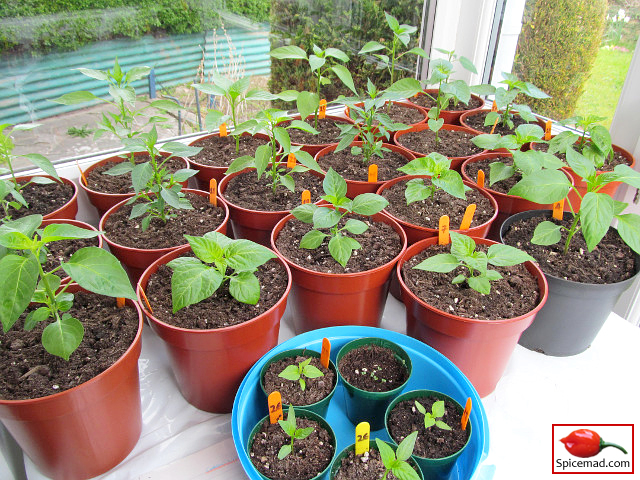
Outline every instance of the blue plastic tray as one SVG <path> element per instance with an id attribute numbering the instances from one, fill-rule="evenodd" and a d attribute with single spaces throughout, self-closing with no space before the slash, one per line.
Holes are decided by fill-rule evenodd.
<path id="1" fill-rule="evenodd" d="M 473 426 L 473 434 L 470 443 L 459 459 L 451 475 L 450 480 L 468 480 L 473 476 L 480 464 L 489 453 L 489 429 L 485 410 L 475 388 L 456 366 L 436 350 L 413 338 L 384 329 L 368 327 L 342 326 L 315 330 L 297 336 L 282 343 L 263 356 L 246 375 L 235 398 L 232 414 L 232 433 L 236 449 L 241 463 L 249 478 L 259 480 L 259 476 L 252 465 L 247 453 L 247 443 L 249 434 L 256 423 L 268 413 L 266 399 L 259 385 L 259 375 L 263 364 L 274 354 L 291 348 L 307 348 L 320 351 L 323 337 L 327 337 L 332 343 L 331 358 L 335 363 L 337 354 L 342 346 L 353 339 L 364 337 L 381 337 L 397 343 L 405 349 L 411 358 L 413 365 L 413 373 L 404 391 L 419 389 L 438 390 L 456 399 L 462 406 L 470 396 L 473 404 L 470 420 Z M 338 441 L 337 452 L 354 442 L 354 434 L 355 426 L 347 419 L 344 407 L 344 387 L 339 383 L 328 410 L 326 418 L 334 430 Z M 389 439 L 384 428 L 371 433 L 371 438 Z"/>

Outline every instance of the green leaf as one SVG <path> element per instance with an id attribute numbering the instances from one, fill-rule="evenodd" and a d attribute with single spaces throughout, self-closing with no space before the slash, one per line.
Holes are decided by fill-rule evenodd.
<path id="1" fill-rule="evenodd" d="M 571 148 L 567 148 L 566 152 L 566 156 L 567 162 L 574 172 L 585 179 L 590 179 L 595 176 L 596 170 L 593 162 Z"/>
<path id="2" fill-rule="evenodd" d="M 365 222 L 355 219 L 348 219 L 344 227 L 343 228 L 349 232 L 353 234 L 361 234 L 365 232 L 369 227 Z"/>
<path id="3" fill-rule="evenodd" d="M 9 249 L 18 250 L 25 250 L 30 249 L 34 245 L 34 241 L 30 238 L 20 232 L 14 231 L 10 231 L 8 232 L 2 232 L 0 235 L 0 245 Z"/>
<path id="4" fill-rule="evenodd" d="M 30 312 L 25 319 L 24 326 L 24 330 L 28 331 L 32 330 L 39 323 L 46 320 L 50 315 L 50 310 L 46 307 L 41 307 L 37 309 Z"/>
<path id="5" fill-rule="evenodd" d="M 364 54 L 373 52 L 385 49 L 386 47 L 378 42 L 374 41 L 369 41 L 364 45 L 358 53 L 359 54 Z"/>
<path id="6" fill-rule="evenodd" d="M 459 173 L 453 170 L 447 170 L 438 177 L 432 178 L 432 182 L 436 187 L 440 188 L 450 195 L 462 199 L 466 199 L 465 188 L 462 178 Z"/>
<path id="7" fill-rule="evenodd" d="M 451 283 L 454 284 L 459 284 L 465 282 L 467 278 L 465 275 L 461 274 L 458 275 L 452 279 Z"/>
<path id="8" fill-rule="evenodd" d="M 48 175 L 60 181 L 60 177 L 59 177 L 55 168 L 49 159 L 40 154 L 34 153 L 26 154 L 20 156 L 28 159 L 37 167 L 44 171 Z"/>
<path id="9" fill-rule="evenodd" d="M 162 150 L 170 153 L 176 156 L 187 157 L 195 155 L 199 153 L 203 149 L 200 147 L 194 147 L 186 145 L 180 142 L 168 142 L 162 145 Z"/>
<path id="10" fill-rule="evenodd" d="M 297 381 L 300 379 L 300 375 L 299 368 L 295 365 L 288 365 L 283 371 L 278 374 L 279 377 L 289 380 L 293 381 Z"/>
<path id="11" fill-rule="evenodd" d="M 135 192 L 137 193 L 146 190 L 150 182 L 153 177 L 153 167 L 150 162 L 143 162 L 145 163 L 138 164 L 131 170 L 132 184 Z"/>
<path id="12" fill-rule="evenodd" d="M 404 78 L 393 83 L 384 93 L 384 98 L 395 100 L 412 97 L 416 94 L 423 91 L 423 88 L 419 81 L 413 78 Z"/>
<path id="13" fill-rule="evenodd" d="M 271 250 L 264 246 L 254 242 L 244 239 L 238 239 L 229 244 L 225 249 L 225 255 L 228 266 L 237 271 L 254 271 L 260 266 L 264 264 L 270 259 L 277 257 Z"/>
<path id="14" fill-rule="evenodd" d="M 347 192 L 347 185 L 345 179 L 336 172 L 331 168 L 327 172 L 323 181 L 323 189 L 326 195 L 331 195 L 337 198 L 345 197 Z"/>
<path id="15" fill-rule="evenodd" d="M 85 68 L 78 68 L 76 69 L 84 75 L 101 81 L 105 81 L 108 80 L 108 76 L 107 72 L 104 71 Z"/>
<path id="16" fill-rule="evenodd" d="M 170 206 L 177 209 L 192 209 L 191 205 L 186 206 L 184 202 L 185 198 L 180 196 L 175 190 L 162 187 L 160 195 L 165 202 Z"/>
<path id="17" fill-rule="evenodd" d="M 4 224 L 0 224 L 0 235 L 1 235 L 7 232 L 19 232 L 28 237 L 32 238 L 34 234 L 43 221 L 42 215 L 29 215 L 19 219 L 5 222 Z"/>
<path id="18" fill-rule="evenodd" d="M 285 46 L 279 47 L 275 49 L 270 52 L 270 56 L 271 56 L 277 59 L 302 59 L 307 60 L 308 58 L 306 52 L 299 47 L 294 45 Z"/>
<path id="19" fill-rule="evenodd" d="M 425 415 L 426 414 L 426 410 L 424 406 L 419 402 L 416 400 L 415 399 L 414 404 L 415 406 L 421 414 Z"/>
<path id="20" fill-rule="evenodd" d="M 75 252 L 67 262 L 62 264 L 63 270 L 76 282 L 82 287 L 94 293 L 115 297 L 122 297 L 137 300 L 136 295 L 130 283 L 129 278 L 118 260 L 111 254 L 105 250 L 97 247 L 85 247 Z"/>
<path id="21" fill-rule="evenodd" d="M 237 158 L 233 161 L 225 172 L 225 175 L 229 175 L 240 171 L 246 168 L 254 165 L 254 158 L 248 155 L 246 155 Z"/>
<path id="22" fill-rule="evenodd" d="M 487 150 L 493 150 L 498 148 L 498 144 L 502 138 L 499 134 L 483 134 L 475 136 L 471 139 L 472 143 L 478 147 Z"/>
<path id="23" fill-rule="evenodd" d="M 318 378 L 324 376 L 324 374 L 321 370 L 316 367 L 312 365 L 305 365 L 303 369 L 303 375 L 307 377 L 308 378 Z"/>
<path id="24" fill-rule="evenodd" d="M 198 173 L 198 171 L 197 170 L 187 169 L 180 169 L 173 173 L 172 176 L 175 182 L 177 182 L 181 183 L 185 182 L 190 178 Z"/>
<path id="25" fill-rule="evenodd" d="M 310 92 L 304 91 L 300 93 L 296 101 L 296 105 L 302 119 L 305 119 L 316 111 L 319 105 L 319 98 L 317 94 Z M 285 148 L 285 153 L 289 152 Z"/>
<path id="26" fill-rule="evenodd" d="M 616 180 L 625 183 L 634 187 L 640 189 L 640 172 L 638 172 L 633 169 L 627 165 L 621 164 L 614 167 L 614 172 L 616 175 Z"/>
<path id="27" fill-rule="evenodd" d="M 311 71 L 314 72 L 318 70 L 323 66 L 324 66 L 326 62 L 326 58 L 315 56 L 317 55 L 310 55 L 308 61 L 309 59 L 309 63 Z"/>
<path id="28" fill-rule="evenodd" d="M 627 245 L 636 252 L 640 254 L 640 217 L 636 214 L 626 214 L 622 215 L 617 215 L 618 224 L 617 229 L 620 236 Z"/>
<path id="29" fill-rule="evenodd" d="M 300 205 L 294 208 L 291 212 L 295 218 L 305 223 L 313 223 L 313 216 L 315 212 L 319 207 L 314 204 L 303 204 L 305 205 Z"/>
<path id="30" fill-rule="evenodd" d="M 296 120 L 292 120 L 290 124 L 287 128 L 287 129 L 291 129 L 293 128 L 307 132 L 316 135 L 320 132 L 314 128 L 310 125 L 304 121 L 295 119 Z"/>
<path id="31" fill-rule="evenodd" d="M 346 86 L 353 92 L 357 95 L 357 91 L 354 84 L 353 79 L 349 70 L 345 66 L 341 65 L 336 65 L 330 68 L 335 73 L 345 86 Z"/>
<path id="32" fill-rule="evenodd" d="M 231 277 L 229 285 L 229 291 L 232 297 L 239 301 L 239 302 L 253 305 L 257 304 L 260 298 L 260 284 L 258 279 L 252 272 L 241 272 L 237 275 Z"/>
<path id="33" fill-rule="evenodd" d="M 558 243 L 561 239 L 561 227 L 553 222 L 547 221 L 543 221 L 536 226 L 531 242 L 538 245 L 544 245 L 546 246 Z"/>
<path id="34" fill-rule="evenodd" d="M 459 260 L 453 254 L 438 254 L 425 259 L 413 268 L 415 269 L 443 273 L 449 273 L 461 265 Z"/>
<path id="35" fill-rule="evenodd" d="M 405 197 L 407 205 L 415 202 L 424 200 L 430 197 L 433 192 L 433 188 L 424 184 L 424 179 L 412 179 L 407 182 L 405 190 Z"/>
<path id="36" fill-rule="evenodd" d="M 91 230 L 73 225 L 61 223 L 63 224 L 51 224 L 46 226 L 43 230 L 41 236 L 41 240 L 46 243 L 60 240 L 71 239 L 83 239 L 94 238 L 100 234 L 100 232 L 95 230 Z"/>
<path id="37" fill-rule="evenodd" d="M 594 125 L 590 130 L 591 141 L 596 145 L 602 154 L 607 155 L 612 147 L 612 143 L 610 134 L 608 130 L 604 126 L 600 125 Z"/>
<path id="38" fill-rule="evenodd" d="M 279 460 L 281 460 L 288 456 L 291 452 L 293 447 L 289 444 L 284 444 L 280 449 L 277 456 Z"/>
<path id="39" fill-rule="evenodd" d="M 315 160 L 310 154 L 302 150 L 300 150 L 295 153 L 297 161 L 309 169 L 315 171 L 319 173 L 324 173 L 320 166 L 319 166 Z"/>
<path id="40" fill-rule="evenodd" d="M 149 75 L 151 71 L 151 67 L 145 66 L 133 66 L 127 73 L 125 79 L 126 83 L 130 83 L 145 77 Z"/>
<path id="41" fill-rule="evenodd" d="M 508 245 L 498 244 L 493 244 L 488 249 L 487 254 L 488 262 L 493 265 L 498 266 L 511 266 L 520 264 L 526 261 L 535 261 L 535 259 L 525 252 L 517 248 Z"/>
<path id="42" fill-rule="evenodd" d="M 223 255 L 223 246 L 211 238 L 193 236 L 185 235 L 185 238 L 188 242 L 197 258 L 206 263 L 213 263 L 216 261 L 221 259 Z"/>
<path id="43" fill-rule="evenodd" d="M 357 196 L 353 199 L 352 211 L 360 215 L 371 216 L 378 213 L 388 206 L 389 202 L 383 197 L 377 194 L 371 193 L 365 193 Z"/>
<path id="44" fill-rule="evenodd" d="M 588 192 L 583 198 L 580 211 L 580 216 L 582 228 L 582 232 L 586 242 L 588 250 L 591 251 L 597 246 L 607 232 L 613 219 L 614 206 L 612 198 L 606 194 L 600 193 Z"/>
<path id="45" fill-rule="evenodd" d="M 205 299 L 210 297 L 219 288 L 223 281 L 223 277 L 218 271 L 199 262 L 181 263 L 176 264 L 171 261 L 168 265 L 174 270 L 171 279 L 171 285 L 173 312 L 174 313 L 185 307 L 198 303 Z"/>
<path id="46" fill-rule="evenodd" d="M 442 128 L 444 124 L 444 119 L 442 118 L 437 119 L 439 120 L 429 119 L 427 123 L 429 127 L 429 129 L 433 131 L 433 132 L 437 132 Z"/>
<path id="47" fill-rule="evenodd" d="M 68 361 L 70 356 L 77 348 L 80 344 L 84 335 L 84 329 L 81 323 L 66 312 L 61 319 L 46 326 L 42 333 L 42 342 L 43 346 L 50 354 L 58 356 Z"/>
<path id="48" fill-rule="evenodd" d="M 316 229 L 323 229 L 330 228 L 336 225 L 340 220 L 342 216 L 339 212 L 335 210 L 328 207 L 323 206 L 316 209 L 313 216 L 313 227 Z"/>
<path id="49" fill-rule="evenodd" d="M 387 469 L 391 468 L 390 466 L 396 459 L 395 453 L 391 447 L 387 443 L 383 441 L 376 437 L 375 441 L 383 463 Z"/>
<path id="50" fill-rule="evenodd" d="M 171 112 L 175 112 L 183 109 L 183 107 L 174 101 L 167 99 L 160 99 L 152 101 L 149 105 L 150 107 L 159 109 L 165 111 Z"/>
<path id="51" fill-rule="evenodd" d="M 444 422 L 440 420 L 436 420 L 435 425 L 439 428 L 445 430 L 451 430 L 451 427 L 449 426 Z"/>
<path id="52" fill-rule="evenodd" d="M 467 279 L 469 287 L 475 290 L 484 295 L 488 295 L 490 293 L 491 287 L 489 280 L 484 276 L 474 276 Z"/>
<path id="53" fill-rule="evenodd" d="M 132 171 L 133 167 L 130 162 L 124 161 L 117 164 L 113 167 L 103 173 L 103 174 L 113 176 L 117 176 L 122 175 L 128 173 Z"/>
<path id="54" fill-rule="evenodd" d="M 0 295 L 0 319 L 5 333 L 9 330 L 28 306 L 31 299 L 36 288 L 39 274 L 38 260 L 32 254 L 25 257 L 12 254 L 6 254 L 0 261 Z"/>
<path id="55" fill-rule="evenodd" d="M 335 58 L 343 62 L 348 62 L 349 58 L 347 54 L 341 50 L 336 48 L 330 47 L 329 47 L 325 49 L 325 56 Z"/>
<path id="56" fill-rule="evenodd" d="M 400 480 L 420 480 L 420 477 L 408 462 L 400 462 L 398 465 L 393 467 L 392 470 L 393 475 Z"/>
<path id="57" fill-rule="evenodd" d="M 451 254 L 460 259 L 467 259 L 467 257 L 471 257 L 474 253 L 476 246 L 475 242 L 471 237 L 455 232 L 450 232 L 451 240 Z"/>
<path id="58" fill-rule="evenodd" d="M 73 105 L 77 104 L 101 99 L 90 92 L 86 91 L 78 91 L 65 94 L 58 98 L 50 101 L 57 103 L 65 105 Z"/>
<path id="59" fill-rule="evenodd" d="M 301 429 L 297 429 L 295 433 L 295 438 L 298 439 L 303 439 L 307 437 L 314 431 L 313 427 L 308 427 Z"/>
<path id="60" fill-rule="evenodd" d="M 414 447 L 417 438 L 418 432 L 414 431 L 400 442 L 396 451 L 396 456 L 397 460 L 404 461 L 409 459 L 413 453 Z"/>
<path id="61" fill-rule="evenodd" d="M 444 401 L 440 400 L 435 402 L 434 402 L 432 406 L 432 413 L 434 417 L 441 417 L 444 415 L 445 411 L 445 406 Z"/>
<path id="62" fill-rule="evenodd" d="M 429 415 L 426 415 L 424 418 L 424 425 L 426 429 L 427 429 L 434 425 L 435 424 L 435 420 Z"/>
<path id="63" fill-rule="evenodd" d="M 477 71 L 471 60 L 461 55 L 458 59 L 460 63 L 463 67 L 464 68 L 469 71 L 477 74 Z"/>
<path id="64" fill-rule="evenodd" d="M 503 277 L 498 271 L 494 270 L 487 270 L 485 274 L 486 278 L 490 281 L 494 281 L 502 279 Z"/>
<path id="65" fill-rule="evenodd" d="M 516 170 L 514 165 L 507 165 L 503 163 L 499 162 L 491 162 L 490 166 L 489 185 L 491 186 L 500 181 L 512 177 L 515 173 Z"/>
<path id="66" fill-rule="evenodd" d="M 554 203 L 566 197 L 569 191 L 571 184 L 566 175 L 560 170 L 540 170 L 523 178 L 507 193 L 510 195 L 515 195 L 536 203 L 543 204 L 549 204 Z"/>
<path id="67" fill-rule="evenodd" d="M 354 249 L 360 249 L 361 247 L 360 243 L 351 238 L 338 233 L 337 235 L 331 238 L 328 245 L 331 256 L 344 268 L 351 257 L 351 256 Z"/>
<path id="68" fill-rule="evenodd" d="M 311 230 L 305 234 L 302 238 L 300 242 L 300 247 L 307 249 L 315 249 L 321 245 L 323 241 L 328 235 L 317 230 Z"/>

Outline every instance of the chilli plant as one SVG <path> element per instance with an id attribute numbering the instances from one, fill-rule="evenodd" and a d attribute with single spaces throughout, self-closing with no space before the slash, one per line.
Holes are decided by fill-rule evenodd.
<path id="1" fill-rule="evenodd" d="M 472 238 L 452 231 L 450 232 L 451 242 L 450 253 L 439 254 L 429 257 L 412 268 L 441 273 L 449 273 L 459 268 L 461 272 L 452 279 L 452 284 L 461 284 L 465 283 L 474 290 L 487 296 L 491 290 L 491 282 L 501 279 L 502 275 L 496 270 L 488 269 L 489 265 L 498 266 L 512 266 L 520 264 L 526 261 L 535 261 L 530 255 L 514 247 L 500 244 L 492 244 L 486 252 L 476 251 L 476 244 Z"/>
<path id="2" fill-rule="evenodd" d="M 278 452 L 278 459 L 282 460 L 294 451 L 294 440 L 301 440 L 306 438 L 313 433 L 314 429 L 313 427 L 297 428 L 296 418 L 294 409 L 292 405 L 289 406 L 286 420 L 277 420 L 280 426 L 287 436 L 291 439 L 290 443 L 283 445 Z"/>
<path id="3" fill-rule="evenodd" d="M 343 217 L 352 214 L 371 216 L 381 211 L 388 205 L 388 201 L 382 196 L 371 193 L 365 193 L 357 196 L 352 200 L 346 197 L 347 185 L 343 177 L 330 168 L 323 181 L 323 189 L 325 193 L 321 198 L 332 206 L 320 206 L 313 204 L 304 204 L 293 209 L 291 213 L 300 221 L 313 225 L 313 229 L 306 233 L 300 241 L 300 248 L 315 250 L 328 238 L 328 248 L 331 256 L 344 268 L 351 257 L 354 250 L 362 248 L 360 243 L 347 234 L 358 235 L 364 233 L 369 227 L 364 221 L 349 217 L 343 225 Z M 327 234 L 320 230 L 328 230 Z"/>
<path id="4" fill-rule="evenodd" d="M 560 125 L 574 125 L 579 132 L 579 135 L 567 129 L 555 136 L 549 142 L 548 153 L 566 153 L 567 149 L 575 147 L 578 152 L 592 161 L 594 165 L 597 169 L 602 167 L 606 161 L 612 160 L 614 155 L 611 137 L 607 128 L 597 123 L 605 119 L 604 117 L 590 115 L 586 116 L 576 116 L 560 121 Z"/>
<path id="5" fill-rule="evenodd" d="M 445 430 L 451 430 L 450 426 L 440 419 L 445 415 L 445 403 L 441 400 L 434 402 L 432 406 L 431 412 L 428 412 L 424 406 L 416 400 L 414 402 L 417 411 L 424 416 L 424 426 L 426 430 L 435 425 L 438 428 Z"/>
<path id="6" fill-rule="evenodd" d="M 200 237 L 184 235 L 196 257 L 180 257 L 170 261 L 167 265 L 173 270 L 171 282 L 173 313 L 210 297 L 224 284 L 228 284 L 229 294 L 239 302 L 254 305 L 260 300 L 260 283 L 255 273 L 258 268 L 275 256 L 268 248 L 245 239 L 232 240 L 218 232 L 209 232 Z"/>
<path id="7" fill-rule="evenodd" d="M 98 294 L 135 300 L 136 296 L 126 273 L 116 258 L 106 250 L 96 247 L 87 247 L 77 250 L 68 260 L 46 273 L 43 266 L 46 261 L 47 244 L 60 240 L 92 238 L 102 233 L 66 224 L 52 224 L 40 229 L 42 215 L 31 215 L 17 220 L 6 222 L 0 226 L 0 281 L 3 287 L 0 291 L 0 319 L 5 333 L 12 327 L 31 303 L 39 306 L 25 316 L 24 329 L 30 331 L 40 322 L 52 320 L 43 330 L 41 340 L 46 351 L 67 360 L 80 344 L 85 333 L 81 321 L 73 317 L 69 312 L 73 305 L 74 295 L 67 290 L 71 282 L 61 285 L 61 278 L 54 273 L 61 268 L 75 282 L 86 290 Z"/>
<path id="8" fill-rule="evenodd" d="M 425 200 L 429 198 L 437 191 L 442 190 L 451 195 L 457 198 L 466 199 L 466 191 L 469 188 L 464 185 L 462 178 L 458 172 L 450 169 L 451 160 L 443 155 L 436 152 L 434 152 L 425 157 L 414 159 L 398 170 L 408 175 L 426 175 L 430 177 L 428 184 L 424 178 L 415 178 L 408 181 L 405 190 L 405 198 L 408 205 L 417 201 Z"/>
<path id="9" fill-rule="evenodd" d="M 312 358 L 308 358 L 296 365 L 288 365 L 278 376 L 285 379 L 299 382 L 302 391 L 306 390 L 306 382 L 305 378 L 318 378 L 324 376 L 324 373 L 316 367 L 310 364 Z"/>
<path id="10" fill-rule="evenodd" d="M 399 480 L 419 480 L 420 477 L 407 461 L 413 453 L 414 448 L 418 433 L 417 431 L 413 431 L 399 444 L 395 452 L 387 443 L 377 438 L 375 439 L 385 470 L 384 474 L 381 480 L 386 480 L 390 473 Z"/>

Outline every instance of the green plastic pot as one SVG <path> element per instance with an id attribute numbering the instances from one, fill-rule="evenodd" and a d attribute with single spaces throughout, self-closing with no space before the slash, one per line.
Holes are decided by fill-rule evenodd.
<path id="1" fill-rule="evenodd" d="M 307 480 L 320 480 L 326 478 L 328 472 L 333 462 L 337 445 L 337 442 L 335 434 L 328 422 L 321 416 L 311 411 L 301 408 L 299 409 L 295 409 L 296 418 L 305 418 L 314 420 L 320 424 L 324 429 L 328 431 L 332 440 L 332 445 L 334 450 L 334 454 L 332 459 L 329 463 L 326 468 L 313 477 Z M 267 415 L 260 420 L 253 428 L 249 436 L 247 444 L 247 454 L 250 458 L 251 445 L 252 446 L 254 437 L 258 432 L 263 422 L 268 421 L 269 416 Z M 253 464 L 251 463 L 256 474 L 261 478 L 265 480 L 271 480 L 270 478 L 265 476 L 257 470 Z"/>
<path id="2" fill-rule="evenodd" d="M 266 372 L 271 364 L 288 357 L 293 357 L 298 355 L 310 357 L 320 358 L 321 354 L 313 350 L 301 349 L 293 349 L 279 353 L 267 361 L 262 368 L 260 372 L 260 387 L 265 395 L 265 400 L 268 395 L 264 386 L 264 377 Z M 329 363 L 329 367 L 336 375 L 333 387 L 329 394 L 324 398 L 316 403 L 305 405 L 294 405 L 294 408 L 303 408 L 316 414 L 325 417 L 331 400 L 335 392 L 338 381 L 338 373 L 335 365 L 330 359 Z M 282 407 L 284 412 L 287 411 L 289 404 L 283 403 Z"/>
<path id="3" fill-rule="evenodd" d="M 425 477 L 429 479 L 447 479 L 452 471 L 458 458 L 469 444 L 473 434 L 471 422 L 468 422 L 469 435 L 467 441 L 463 447 L 455 453 L 450 456 L 436 459 L 432 458 L 421 457 L 416 455 L 412 456 L 416 461 L 420 467 Z M 388 426 L 388 419 L 391 412 L 396 405 L 402 401 L 409 400 L 421 397 L 434 397 L 440 400 L 445 400 L 455 403 L 460 413 L 464 410 L 460 403 L 446 394 L 440 392 L 428 390 L 414 390 L 403 394 L 395 398 L 388 407 L 385 414 L 385 428 L 392 443 L 397 446 L 397 442 L 393 438 L 390 433 Z"/>
<path id="4" fill-rule="evenodd" d="M 367 337 L 350 341 L 341 348 L 337 356 L 336 363 L 339 367 L 342 358 L 352 350 L 365 345 L 376 345 L 393 350 L 396 354 L 405 364 L 408 370 L 407 380 L 397 388 L 386 392 L 372 392 L 363 390 L 352 385 L 343 378 L 338 368 L 338 375 L 344 386 L 344 400 L 347 416 L 351 422 L 356 425 L 363 421 L 368 421 L 372 430 L 378 430 L 384 427 L 385 419 L 384 412 L 392 400 L 405 388 L 412 373 L 412 364 L 409 355 L 397 344 L 385 339 L 373 337 Z"/>
<path id="5" fill-rule="evenodd" d="M 331 466 L 330 476 L 330 480 L 334 479 L 341 465 L 342 459 L 349 455 L 355 448 L 355 444 L 351 444 L 351 445 L 342 450 L 338 456 L 334 458 L 333 462 Z M 424 477 L 420 468 L 420 467 L 412 456 L 407 462 L 416 470 L 420 479 L 424 480 Z M 378 451 L 378 447 L 376 442 L 373 439 L 370 443 L 370 450 L 374 450 Z"/>

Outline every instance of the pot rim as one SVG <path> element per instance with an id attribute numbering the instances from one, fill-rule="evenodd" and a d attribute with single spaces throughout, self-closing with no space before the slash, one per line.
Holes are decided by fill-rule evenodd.
<path id="1" fill-rule="evenodd" d="M 344 448 L 334 456 L 329 473 L 330 475 L 330 480 L 334 479 L 336 473 L 340 471 L 340 465 L 337 464 L 337 461 L 347 457 L 351 451 L 355 451 L 355 443 L 352 443 Z M 424 480 L 424 475 L 420 467 L 412 455 L 406 460 L 412 467 L 418 467 L 416 472 L 418 475 L 420 480 Z M 374 450 L 379 451 L 377 444 L 376 439 L 370 439 L 369 448 Z M 399 445 L 381 439 L 380 437 L 375 437 L 380 439 L 380 441 L 383 442 L 396 450 Z"/>
<path id="2" fill-rule="evenodd" d="M 395 144 L 401 146 L 413 154 L 417 158 L 427 156 L 419 152 L 413 151 L 399 142 L 399 137 L 405 134 L 413 132 L 418 132 L 426 130 L 430 130 L 428 124 L 418 124 L 404 130 L 400 130 L 394 133 L 393 140 Z M 441 128 L 445 130 L 462 132 L 472 134 L 477 137 L 477 132 L 469 127 L 462 125 L 456 125 L 444 123 Z M 470 158 L 472 156 L 487 152 L 487 150 L 483 150 L 480 152 L 464 156 L 446 157 L 453 160 L 458 160 Z"/>
<path id="3" fill-rule="evenodd" d="M 461 110 L 441 110 L 444 112 L 456 114 L 460 114 L 461 115 L 467 112 L 475 112 L 484 109 L 485 101 L 483 98 L 478 95 L 471 93 L 471 98 L 475 98 L 481 101 L 481 106 L 469 109 Z M 424 92 L 437 93 L 440 89 L 430 88 L 429 89 L 425 89 L 421 92 L 418 92 L 418 95 L 424 95 Z M 406 99 L 410 102 L 412 102 L 411 99 Z M 426 107 L 420 107 L 424 109 Z M 415 104 L 418 106 L 420 105 Z"/>
<path id="4" fill-rule="evenodd" d="M 612 144 L 613 150 L 617 152 L 627 160 L 627 165 L 633 168 L 636 162 L 634 156 L 628 151 L 622 147 Z M 531 149 L 535 149 L 534 146 L 542 143 L 538 142 L 530 142 Z M 604 170 L 598 170 L 595 172 L 599 175 L 608 171 Z M 573 170 L 568 165 L 566 168 Z M 553 138 L 557 135 L 552 135 L 551 138 Z M 587 137 L 586 141 L 590 141 Z"/>
<path id="5" fill-rule="evenodd" d="M 50 220 L 48 219 L 57 220 L 53 216 L 63 210 L 67 208 L 71 203 L 77 202 L 78 192 L 78 187 L 76 183 L 69 179 L 65 177 L 60 177 L 61 183 L 72 186 L 73 190 L 73 193 L 71 198 L 61 206 L 55 210 L 43 215 L 43 220 Z M 35 177 L 42 177 L 47 178 L 53 180 L 57 183 L 60 183 L 54 177 L 44 174 L 36 174 L 32 175 L 28 175 L 16 176 L 16 181 L 20 182 L 20 181 L 24 180 L 28 181 Z"/>
<path id="6" fill-rule="evenodd" d="M 428 119 L 428 113 L 425 108 L 412 102 L 408 99 L 403 100 L 392 100 L 391 103 L 398 105 L 405 108 L 410 108 L 418 110 L 424 116 L 423 120 L 415 123 L 409 124 L 411 126 L 425 123 Z M 350 118 L 347 112 L 348 105 L 343 106 L 343 114 Z M 365 102 L 360 102 L 356 105 L 362 108 Z M 385 103 L 385 105 L 390 102 L 388 99 Z"/>
<path id="7" fill-rule="evenodd" d="M 221 166 L 204 164 L 190 158 L 187 160 L 192 164 L 200 168 L 209 169 L 223 169 L 225 170 L 229 168 L 229 166 Z M 219 133 L 210 133 L 191 141 L 188 146 L 198 147 L 197 143 L 204 140 L 214 137 L 219 137 Z M 243 132 L 240 136 L 248 136 L 261 138 L 269 140 L 269 137 L 264 133 L 260 132 L 253 134 L 247 132 Z M 233 138 L 230 134 L 226 138 L 232 139 Z"/>
<path id="8" fill-rule="evenodd" d="M 354 124 L 355 123 L 352 119 L 338 115 L 331 115 L 327 114 L 324 118 L 335 122 L 342 123 Z M 296 143 L 292 141 L 291 145 L 299 146 L 318 147 L 323 147 L 336 144 L 337 146 L 338 142 L 320 143 L 310 144 Z M 301 116 L 298 112 L 287 119 L 283 119 L 280 123 L 294 120 L 301 120 Z M 314 117 L 314 114 L 306 116 L 305 121 L 309 119 Z"/>

